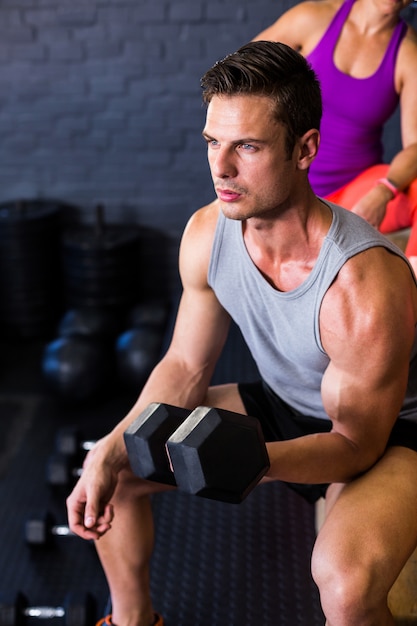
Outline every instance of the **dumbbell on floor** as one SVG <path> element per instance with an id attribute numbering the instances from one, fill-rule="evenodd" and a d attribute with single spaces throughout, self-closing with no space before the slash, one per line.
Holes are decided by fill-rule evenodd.
<path id="1" fill-rule="evenodd" d="M 125 441 L 131 466 L 134 473 L 140 477 L 168 484 L 176 484 L 182 491 L 195 495 L 231 503 L 239 503 L 243 501 L 269 469 L 269 460 L 260 424 L 256 418 L 217 408 L 205 407 L 198 407 L 191 412 L 168 405 L 154 403 L 147 408 L 125 432 Z M 152 457 L 153 472 L 148 471 L 148 465 L 144 460 L 147 455 Z M 154 437 L 154 430 L 164 430 L 163 436 Z M 177 422 L 181 421 L 180 425 L 167 424 L 173 416 Z M 160 419 L 154 420 L 156 414 Z"/>
<path id="2" fill-rule="evenodd" d="M 27 544 L 31 546 L 44 546 L 49 544 L 53 541 L 55 537 L 77 537 L 77 535 L 70 530 L 68 525 L 64 524 L 57 525 L 52 514 L 48 512 L 37 517 L 33 517 L 26 520 L 24 528 L 24 537 Z"/>
<path id="3" fill-rule="evenodd" d="M 48 460 L 46 470 L 46 480 L 48 485 L 55 487 L 66 487 L 74 483 L 78 479 L 82 472 L 82 468 L 80 467 L 74 466 L 75 459 L 66 455 L 58 453 L 53 453 Z"/>
<path id="4" fill-rule="evenodd" d="M 50 606 L 30 606 L 26 597 L 23 593 L 18 592 L 14 594 L 0 594 L 0 626 L 24 626 L 30 618 L 44 619 L 63 618 L 65 626 L 91 626 L 95 618 L 95 604 L 93 598 L 90 594 L 68 594 L 63 605 L 54 607 Z"/>
<path id="5" fill-rule="evenodd" d="M 87 452 L 93 447 L 96 442 L 95 440 L 83 439 L 81 432 L 75 427 L 69 426 L 60 429 L 57 433 L 55 439 L 55 449 L 56 453 L 70 456 L 74 456 L 80 453 Z"/>

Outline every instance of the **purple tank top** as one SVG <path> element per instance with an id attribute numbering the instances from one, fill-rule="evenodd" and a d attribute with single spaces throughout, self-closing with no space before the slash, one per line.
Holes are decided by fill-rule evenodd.
<path id="1" fill-rule="evenodd" d="M 384 124 L 396 109 L 399 99 L 394 87 L 394 74 L 396 58 L 400 44 L 406 33 L 407 25 L 402 19 L 396 27 L 380 66 L 371 77 L 360 79 L 352 77 L 338 70 L 333 61 L 334 50 L 340 33 L 355 0 L 346 0 L 339 9 L 321 40 L 307 58 L 320 80 L 323 100 L 323 115 L 321 127 L 321 142 L 317 158 L 311 165 L 309 177 L 314 191 L 318 196 L 325 196 L 335 191 L 350 181 L 367 168 L 383 160 L 382 132 Z"/>

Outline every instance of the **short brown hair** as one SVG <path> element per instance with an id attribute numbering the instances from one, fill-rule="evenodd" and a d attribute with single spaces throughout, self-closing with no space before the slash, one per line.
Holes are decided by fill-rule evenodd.
<path id="1" fill-rule="evenodd" d="M 269 97 L 274 101 L 275 119 L 287 127 L 287 150 L 291 155 L 296 139 L 312 128 L 319 130 L 322 113 L 322 104 L 320 84 L 314 71 L 302 55 L 283 43 L 267 41 L 257 41 L 248 43 L 235 52 L 218 61 L 201 79 L 201 86 L 203 90 L 203 100 L 207 105 L 214 96 L 257 95 Z"/>

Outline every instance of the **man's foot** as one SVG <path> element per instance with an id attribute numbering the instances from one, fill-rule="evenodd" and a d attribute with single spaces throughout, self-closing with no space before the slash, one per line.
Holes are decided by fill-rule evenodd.
<path id="1" fill-rule="evenodd" d="M 97 626 L 114 626 L 112 621 L 111 620 L 111 614 L 98 621 L 96 625 Z M 164 626 L 163 617 L 155 613 L 155 618 L 153 624 L 153 626 Z"/>

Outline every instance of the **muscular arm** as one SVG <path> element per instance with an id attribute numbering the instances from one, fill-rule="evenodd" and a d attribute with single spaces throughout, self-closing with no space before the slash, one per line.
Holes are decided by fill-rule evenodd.
<path id="1" fill-rule="evenodd" d="M 331 432 L 304 437 L 292 441 L 268 444 L 271 461 L 270 477 L 296 482 L 319 483 L 348 481 L 373 465 L 383 453 L 391 430 L 401 407 L 407 383 L 409 359 L 417 316 L 417 303 L 416 290 L 410 271 L 403 261 L 381 248 L 375 248 L 352 258 L 342 269 L 337 279 L 327 293 L 322 305 L 320 326 L 322 343 L 331 360 L 322 381 L 323 404 L 333 424 Z"/>
<path id="2" fill-rule="evenodd" d="M 193 408 L 204 398 L 215 365 L 226 338 L 229 325 L 229 318 L 218 302 L 207 282 L 207 272 L 213 234 L 217 217 L 213 204 L 193 216 L 185 230 L 180 249 L 180 271 L 183 287 L 183 292 L 180 303 L 173 335 L 168 351 L 152 372 L 137 401 L 128 414 L 114 429 L 112 436 L 120 450 L 120 463 L 127 462 L 127 456 L 122 436 L 125 429 L 150 402 L 163 402 Z"/>
<path id="3" fill-rule="evenodd" d="M 168 351 L 153 371 L 134 406 L 109 434 L 97 443 L 87 456 L 82 475 L 67 502 L 69 523 L 72 529 L 86 539 L 96 538 L 108 530 L 112 515 L 110 501 L 117 483 L 119 472 L 128 467 L 128 460 L 123 435 L 127 427 L 150 402 L 163 402 L 193 408 L 203 401 L 217 360 L 224 344 L 229 329 L 230 319 L 215 297 L 207 282 L 207 271 L 214 231 L 217 220 L 217 206 L 215 202 L 196 213 L 189 222 L 183 236 L 180 253 L 180 272 L 183 285 L 183 291 L 172 340 Z"/>
<path id="4" fill-rule="evenodd" d="M 180 252 L 180 269 L 183 291 L 177 315 L 173 336 L 167 353 L 153 371 L 131 413 L 134 417 L 151 402 L 164 402 L 193 409 L 204 398 L 216 363 L 225 342 L 231 319 L 221 306 L 207 282 L 207 272 L 214 231 L 217 219 L 216 202 L 195 213 L 188 224 L 182 240 Z M 131 421 L 128 415 L 121 427 L 125 428 L 127 422 Z"/>

